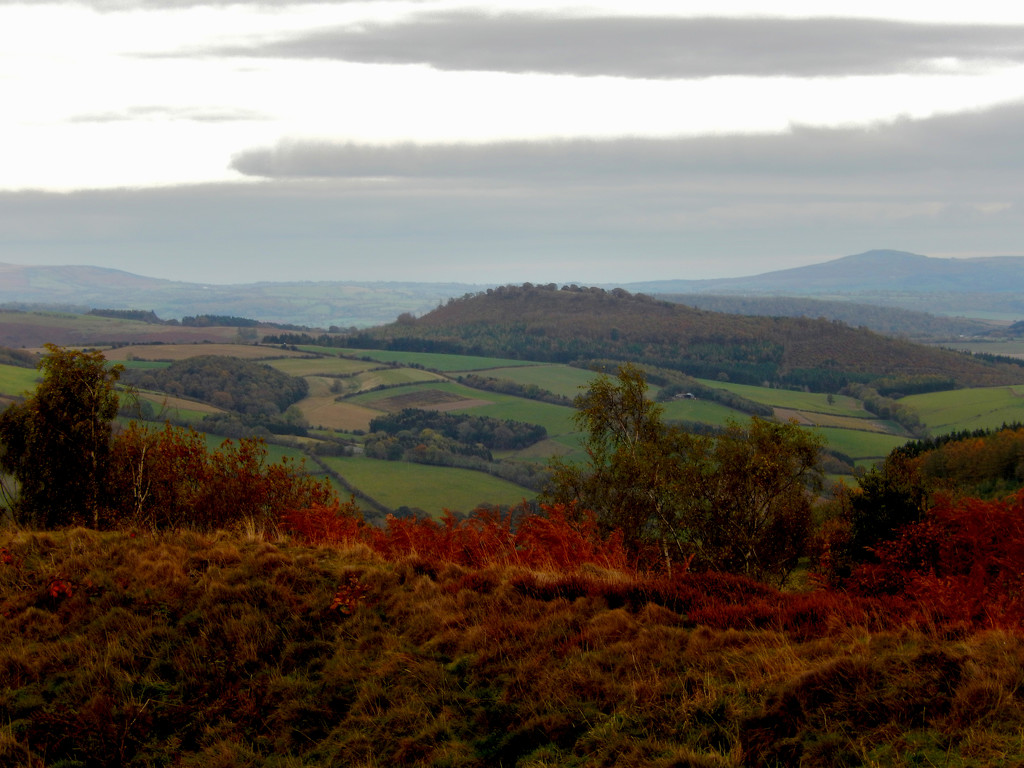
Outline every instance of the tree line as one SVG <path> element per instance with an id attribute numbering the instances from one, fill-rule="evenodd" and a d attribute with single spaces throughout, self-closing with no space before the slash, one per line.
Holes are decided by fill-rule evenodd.
<path id="1" fill-rule="evenodd" d="M 398 412 L 375 417 L 370 423 L 370 431 L 363 440 L 363 453 L 371 458 L 462 468 L 481 471 L 536 491 L 541 489 L 549 477 L 548 469 L 534 463 L 495 460 L 491 450 L 513 450 L 526 447 L 546 438 L 546 429 L 541 426 L 517 421 L 408 408 Z"/>
<path id="2" fill-rule="evenodd" d="M 498 419 L 490 417 L 411 408 L 407 408 L 400 411 L 375 417 L 369 423 L 369 432 L 383 432 L 389 435 L 398 435 L 405 431 L 417 433 L 423 430 L 432 430 L 450 439 L 466 445 L 479 445 L 488 450 L 514 450 L 526 447 L 547 438 L 547 431 L 543 426 L 509 419 Z"/>

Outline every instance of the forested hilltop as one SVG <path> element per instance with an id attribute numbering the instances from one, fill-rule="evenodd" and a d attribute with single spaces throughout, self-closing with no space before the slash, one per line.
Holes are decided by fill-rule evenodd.
<path id="1" fill-rule="evenodd" d="M 987 337 L 1003 335 L 1011 331 L 1004 326 L 966 317 L 949 317 L 892 306 L 833 299 L 829 300 L 799 296 L 763 296 L 690 293 L 686 294 L 658 293 L 655 297 L 700 309 L 732 314 L 780 317 L 806 317 L 840 321 L 854 327 L 865 327 L 882 334 L 923 342 L 945 341 L 965 337 Z"/>
<path id="2" fill-rule="evenodd" d="M 526 283 L 521 286 L 505 286 L 453 299 L 420 318 L 405 314 L 394 323 L 347 336 L 321 336 L 316 343 L 358 347 L 482 355 L 565 363 L 601 359 L 628 361 L 685 371 L 692 376 L 760 385 L 807 387 L 816 391 L 837 391 L 848 384 L 899 379 L 903 393 L 971 386 L 997 386 L 1020 381 L 1020 367 L 1005 362 L 985 361 L 952 351 L 931 348 L 833 322 L 805 318 L 740 316 L 700 310 L 626 291 Z M 308 337 L 287 334 L 273 338 L 282 342 L 313 341 Z"/>

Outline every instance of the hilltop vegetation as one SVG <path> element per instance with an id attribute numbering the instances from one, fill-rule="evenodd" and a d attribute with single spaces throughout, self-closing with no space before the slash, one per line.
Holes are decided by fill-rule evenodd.
<path id="1" fill-rule="evenodd" d="M 607 359 L 680 370 L 691 376 L 760 385 L 766 384 L 835 392 L 848 384 L 897 375 L 909 378 L 946 376 L 957 386 L 979 386 L 1017 383 L 1022 373 L 1015 366 L 978 360 L 956 352 L 930 348 L 837 323 L 803 318 L 734 316 L 707 312 L 617 289 L 610 292 L 595 288 L 524 285 L 520 287 L 507 286 L 453 300 L 420 318 L 412 318 L 350 336 L 313 338 L 284 335 L 272 337 L 272 341 L 479 355 L 552 362 L 565 362 Z"/>
<path id="2" fill-rule="evenodd" d="M 820 318 L 841 322 L 852 327 L 865 327 L 877 333 L 920 341 L 950 340 L 962 337 L 988 336 L 1001 330 L 988 323 L 966 317 L 948 317 L 891 306 L 840 300 L 828 300 L 798 296 L 765 296 L 706 294 L 672 294 L 659 292 L 654 294 L 658 298 L 705 310 L 728 314 L 786 317 Z"/>

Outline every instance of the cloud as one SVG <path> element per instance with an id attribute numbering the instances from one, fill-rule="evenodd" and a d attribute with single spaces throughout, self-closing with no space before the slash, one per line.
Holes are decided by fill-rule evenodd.
<path id="1" fill-rule="evenodd" d="M 265 57 L 338 59 L 353 62 L 389 64 L 424 64 L 442 70 L 466 70 L 658 79 L 693 79 L 719 76 L 810 77 L 946 72 L 949 68 L 1024 61 L 1024 26 L 931 24 L 867 19 L 689 18 L 566 17 L 550 14 L 458 12 L 420 13 L 397 22 L 324 29 L 268 43 L 217 49 L 213 53 Z"/>
<path id="2" fill-rule="evenodd" d="M 244 175 L 271 178 L 415 179 L 478 180 L 485 184 L 562 182 L 576 184 L 683 182 L 687 179 L 754 177 L 773 179 L 840 179 L 845 183 L 859 179 L 902 177 L 903 186 L 940 174 L 1014 180 L 1024 169 L 1024 159 L 1019 150 L 1019 138 L 1024 132 L 1024 103 L 1015 103 L 988 110 L 916 120 L 905 119 L 866 128 L 796 127 L 782 134 L 706 136 L 687 138 L 644 138 L 513 141 L 478 144 L 422 144 L 368 145 L 349 143 L 286 141 L 274 147 L 249 149 L 234 156 L 230 167 Z"/>
<path id="3" fill-rule="evenodd" d="M 67 193 L 7 193 L 0 196 L 0 252 L 12 263 L 94 263 L 172 279 L 222 282 L 315 279 L 594 283 L 754 274 L 881 247 L 935 254 L 1018 254 L 1024 220 L 1023 157 L 1016 147 L 1024 125 L 1024 104 L 977 113 L 895 123 L 868 130 L 800 129 L 783 136 L 735 136 L 667 141 L 635 140 L 408 147 L 368 147 L 297 143 L 240 154 L 234 167 L 257 176 L 254 183 Z"/>

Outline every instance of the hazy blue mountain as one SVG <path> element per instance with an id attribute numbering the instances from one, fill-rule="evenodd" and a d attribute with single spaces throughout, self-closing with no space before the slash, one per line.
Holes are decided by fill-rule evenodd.
<path id="1" fill-rule="evenodd" d="M 1024 319 L 1024 256 L 983 257 L 966 259 L 945 259 L 892 250 L 874 250 L 814 265 L 770 272 L 748 277 L 696 280 L 669 280 L 638 282 L 625 285 L 625 289 L 656 295 L 673 294 L 757 297 L 799 297 L 891 307 L 943 316 L 963 317 L 1002 322 Z M 884 332 L 890 332 L 883 326 L 876 326 L 872 319 L 866 318 L 856 323 Z"/>
<path id="2" fill-rule="evenodd" d="M 319 327 L 363 327 L 388 323 L 404 312 L 419 316 L 452 298 L 495 286 L 454 283 L 378 282 L 337 281 L 235 284 L 203 284 L 150 278 L 119 270 L 87 266 L 23 266 L 0 264 L 0 306 L 27 308 L 38 305 L 78 311 L 95 308 L 153 310 L 163 319 L 205 314 L 247 317 L 269 322 Z M 662 280 L 603 286 L 656 295 L 678 294 L 761 297 L 796 297 L 894 307 L 933 314 L 1008 321 L 1024 319 L 1024 257 L 1014 256 L 966 259 L 940 259 L 901 251 L 875 250 L 819 264 L 744 277 L 707 280 Z M 894 332 L 892 317 L 881 319 L 871 312 L 824 311 L 822 307 L 805 307 L 796 301 L 776 305 L 770 314 L 825 316 L 888 333 Z M 954 331 L 950 328 L 925 330 L 925 335 L 942 335 Z"/>
<path id="3" fill-rule="evenodd" d="M 792 294 L 797 296 L 877 292 L 909 291 L 916 293 L 1007 293 L 1024 291 L 1024 256 L 997 256 L 969 259 L 940 259 L 902 251 L 867 251 L 831 261 L 758 274 L 745 278 L 724 278 L 713 280 L 673 280 L 633 283 L 623 287 L 631 291 L 667 293 Z"/>
<path id="4" fill-rule="evenodd" d="M 770 272 L 748 277 L 696 280 L 670 280 L 633 283 L 623 286 L 627 290 L 660 293 L 784 294 L 821 296 L 887 292 L 938 293 L 1024 293 L 1024 256 L 1009 256 L 962 259 L 945 259 L 892 250 L 874 250 L 808 266 Z"/>
<path id="5" fill-rule="evenodd" d="M 342 282 L 336 281 L 235 284 L 231 285 L 190 283 L 145 277 L 119 270 L 87 266 L 23 266 L 0 264 L 0 306 L 50 305 L 81 312 L 94 308 L 152 310 L 163 319 L 209 314 L 245 317 L 271 322 L 323 327 L 362 327 L 390 322 L 403 312 L 426 313 L 449 298 L 487 287 L 457 283 L 369 282 Z"/>

